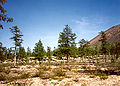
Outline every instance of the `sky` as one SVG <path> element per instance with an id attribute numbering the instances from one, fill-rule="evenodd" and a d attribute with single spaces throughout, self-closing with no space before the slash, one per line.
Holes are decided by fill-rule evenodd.
<path id="1" fill-rule="evenodd" d="M 90 40 L 99 34 L 100 31 L 104 31 L 108 29 L 113 26 L 120 24 L 120 0 L 7 0 L 9 1 L 2 6 L 7 10 L 7 12 L 8 16 L 13 18 L 15 20 L 11 23 L 1 22 L 3 24 L 4 28 L 3 31 L 1 28 L 0 33 L 0 42 L 2 42 L 4 47 L 8 47 L 6 48 L 12 47 L 14 46 L 14 42 L 12 40 L 8 39 L 13 36 L 9 29 L 7 28 L 11 28 L 13 26 L 18 26 L 24 36 L 22 37 L 24 41 L 22 45 L 26 50 L 28 46 L 29 48 L 30 46 L 31 50 L 35 47 L 35 43 L 36 43 L 40 40 L 41 40 L 44 46 L 45 50 L 47 49 L 47 46 L 50 46 L 52 50 L 59 45 L 58 44 L 59 33 L 62 32 L 65 27 L 66 26 L 63 26 L 68 24 L 72 30 L 73 33 L 76 33 L 77 37 L 76 42 L 77 42 L 83 38 L 87 40 Z"/>

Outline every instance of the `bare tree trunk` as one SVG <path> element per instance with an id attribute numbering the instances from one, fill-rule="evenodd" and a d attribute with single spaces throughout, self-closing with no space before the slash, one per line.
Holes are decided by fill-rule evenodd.
<path id="1" fill-rule="evenodd" d="M 16 52 L 16 42 L 15 45 L 15 49 L 14 60 L 14 66 L 16 66 L 16 55 L 17 57 Z"/>
<path id="2" fill-rule="evenodd" d="M 69 57 L 67 53 L 67 64 L 69 61 Z"/>
<path id="3" fill-rule="evenodd" d="M 105 53 L 105 64 L 107 61 L 107 57 Z"/>

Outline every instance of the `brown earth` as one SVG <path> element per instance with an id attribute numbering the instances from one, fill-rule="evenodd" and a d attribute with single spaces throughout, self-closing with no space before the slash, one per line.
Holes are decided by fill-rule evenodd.
<path id="1" fill-rule="evenodd" d="M 120 41 L 120 25 L 115 25 L 117 26 L 114 26 L 109 29 L 105 31 L 105 33 L 107 37 L 107 39 L 109 43 L 114 43 Z M 100 44 L 100 41 L 99 40 L 101 36 L 101 34 L 98 35 L 94 38 L 89 41 L 90 43 L 90 45 L 97 44 L 95 43 Z"/>
<path id="2" fill-rule="evenodd" d="M 62 63 L 62 64 L 57 62 L 57 63 L 55 62 L 50 64 L 46 63 L 42 63 L 41 65 L 36 64 L 34 65 L 25 65 L 19 66 L 15 68 L 11 68 L 10 70 L 12 71 L 9 73 L 9 75 L 16 76 L 16 74 L 18 75 L 24 73 L 29 73 L 30 75 L 30 77 L 25 79 L 17 79 L 11 82 L 10 82 L 9 86 L 19 86 L 17 85 L 19 84 L 17 83 L 22 84 L 24 85 L 19 85 L 20 86 L 120 86 L 120 75 L 108 75 L 108 77 L 104 80 L 102 79 L 98 76 L 91 77 L 95 74 L 92 75 L 88 72 L 86 68 L 89 68 L 91 70 L 96 70 L 96 68 L 99 68 L 95 66 L 97 65 L 87 63 L 85 62 L 78 62 L 82 59 L 79 58 L 77 59 L 74 60 L 78 60 L 77 61 L 67 64 Z M 52 77 L 57 69 L 65 71 L 65 74 L 67 75 L 61 76 L 56 76 Z M 42 78 L 41 76 L 39 77 L 33 77 L 33 76 L 36 72 L 40 72 L 38 71 L 44 71 L 43 77 L 48 76 L 52 76 L 47 78 Z M 8 83 L 6 84 L 0 84 L 0 86 L 7 86 L 8 84 Z M 101 67 L 101 70 L 106 70 L 106 69 Z M 16 85 L 13 84 L 16 83 Z M 87 62 L 87 59 L 86 60 Z M 87 67 L 84 67 L 85 66 Z"/>

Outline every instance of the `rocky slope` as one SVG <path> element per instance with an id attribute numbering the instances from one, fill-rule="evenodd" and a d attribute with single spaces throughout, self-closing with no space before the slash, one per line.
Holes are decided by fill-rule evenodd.
<path id="1" fill-rule="evenodd" d="M 117 26 L 114 26 L 109 29 L 105 31 L 105 33 L 107 37 L 108 42 L 110 43 L 114 43 L 120 41 L 120 25 L 115 25 Z M 99 45 L 100 41 L 99 40 L 101 36 L 101 34 L 98 35 L 94 38 L 89 41 L 90 42 L 90 46 L 91 45 L 98 43 Z"/>

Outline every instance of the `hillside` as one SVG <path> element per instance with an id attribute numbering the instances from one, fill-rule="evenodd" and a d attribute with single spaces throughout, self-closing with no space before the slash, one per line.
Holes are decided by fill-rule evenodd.
<path id="1" fill-rule="evenodd" d="M 108 42 L 110 43 L 114 43 L 120 41 L 120 25 L 115 25 L 117 26 L 114 26 L 109 29 L 105 31 L 105 33 L 107 37 Z M 90 40 L 90 45 L 92 45 L 98 43 L 99 45 L 100 41 L 99 40 L 101 36 L 101 34 L 98 35 L 94 38 Z"/>

